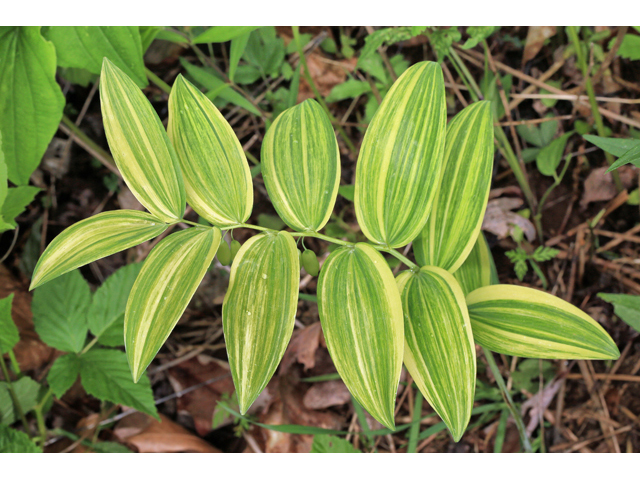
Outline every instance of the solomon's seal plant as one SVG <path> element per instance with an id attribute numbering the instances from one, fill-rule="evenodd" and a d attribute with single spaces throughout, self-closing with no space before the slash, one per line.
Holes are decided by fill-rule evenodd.
<path id="1" fill-rule="evenodd" d="M 126 306 L 124 343 L 134 381 L 140 378 L 180 318 L 217 252 L 221 264 L 232 264 L 228 291 L 223 304 L 223 326 L 229 362 L 241 412 L 245 413 L 273 376 L 292 335 L 297 306 L 301 263 L 309 274 L 318 274 L 318 261 L 309 249 L 301 255 L 296 244 L 300 237 L 315 237 L 338 245 L 321 268 L 318 284 L 319 314 L 329 352 L 342 379 L 358 402 L 386 427 L 394 428 L 394 405 L 403 362 L 419 388 L 458 441 L 468 424 L 473 405 L 476 373 L 475 342 L 495 352 L 526 357 L 557 359 L 616 359 L 620 351 L 601 326 L 579 309 L 547 293 L 519 286 L 496 285 L 491 256 L 480 229 L 489 194 L 493 156 L 493 125 L 489 102 L 475 102 L 447 123 L 443 77 L 439 64 L 424 61 L 408 69 L 390 89 L 368 128 L 361 147 L 356 170 L 355 209 L 358 222 L 369 243 L 352 243 L 320 234 L 334 207 L 340 179 L 340 159 L 335 134 L 325 111 L 312 99 L 283 112 L 267 131 L 262 148 L 262 169 L 265 186 L 280 217 L 292 231 L 277 231 L 247 224 L 253 205 L 252 179 L 243 150 L 229 124 L 204 94 L 180 76 L 171 90 L 167 131 L 136 83 L 106 59 L 99 86 L 108 142 L 122 177 L 149 213 L 123 210 L 99 214 L 69 227 L 50 244 L 38 262 L 30 288 L 35 288 L 73 269 L 158 236 L 172 225 L 182 221 L 194 226 L 165 237 L 153 249 L 139 272 Z M 262 231 L 241 246 L 225 244 L 223 232 L 240 227 Z M 183 220 L 186 203 L 214 226 L 208 227 Z M 409 268 L 394 277 L 383 253 L 396 257 Z M 395 249 L 414 243 L 417 265 Z"/>

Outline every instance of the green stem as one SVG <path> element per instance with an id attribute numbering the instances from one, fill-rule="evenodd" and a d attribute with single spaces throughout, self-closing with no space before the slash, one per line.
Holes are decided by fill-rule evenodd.
<path id="1" fill-rule="evenodd" d="M 40 443 L 42 448 L 44 449 L 45 444 L 47 436 L 47 432 L 44 417 L 43 409 L 49 399 L 52 395 L 52 391 L 53 390 L 49 389 L 42 399 L 34 408 L 34 412 L 36 416 L 36 419 L 40 436 Z"/>
<path id="2" fill-rule="evenodd" d="M 94 337 L 83 349 L 78 355 L 82 355 L 88 352 L 97 342 L 99 338 L 100 337 Z"/>
<path id="3" fill-rule="evenodd" d="M 574 46 L 579 64 L 583 74 L 584 82 L 597 131 L 599 136 L 603 137 L 607 137 L 602 117 L 599 111 L 592 82 L 587 63 L 586 58 L 582 49 L 579 36 L 575 26 L 567 26 L 567 32 Z M 619 192 L 624 190 L 621 180 L 617 171 L 613 171 L 612 174 L 616 187 Z M 610 153 L 605 152 L 606 159 L 610 166 L 616 161 Z"/>
<path id="4" fill-rule="evenodd" d="M 8 353 L 11 364 L 11 367 L 16 377 L 20 377 L 22 373 L 21 372 L 20 367 L 14 352 L 12 351 L 14 350 L 10 350 Z"/>
<path id="5" fill-rule="evenodd" d="M 423 397 L 422 393 L 418 390 L 415 397 L 414 403 L 413 418 L 412 416 L 413 423 L 410 429 L 409 436 L 409 440 L 407 449 L 407 453 L 416 453 L 417 446 L 419 433 L 420 429 L 420 420 L 422 411 Z"/>
<path id="6" fill-rule="evenodd" d="M 166 93 L 169 94 L 171 93 L 171 87 L 159 77 L 149 69 L 150 68 L 145 67 L 145 71 L 148 79 Z"/>
<path id="7" fill-rule="evenodd" d="M 462 60 L 458 55 L 453 48 L 449 48 L 449 53 L 450 57 L 457 63 L 464 76 L 468 79 L 469 83 L 472 87 L 470 91 L 475 102 L 483 98 L 483 96 L 480 88 L 471 74 Z"/>
<path id="8" fill-rule="evenodd" d="M 4 359 L 4 355 L 0 354 L 0 366 L 7 385 L 8 390 L 15 408 L 26 432 L 29 436 L 29 427 L 23 410 L 10 378 L 8 369 Z"/>
<path id="9" fill-rule="evenodd" d="M 539 240 L 541 244 L 543 243 L 542 228 L 541 220 L 543 208 L 546 201 L 548 197 L 555 188 L 560 184 L 562 180 L 565 175 L 569 165 L 571 156 L 567 155 L 565 159 L 565 164 L 559 176 L 555 176 L 554 182 L 545 192 L 541 198 L 538 207 L 537 212 L 534 216 L 534 221 L 539 232 Z"/>
<path id="10" fill-rule="evenodd" d="M 482 347 L 485 357 L 490 368 L 497 383 L 504 400 L 513 417 L 520 436 L 523 449 L 527 453 L 532 453 L 532 449 L 524 424 L 523 420 L 514 403 L 509 392 L 506 387 L 505 383 L 493 356 L 493 353 L 484 347 Z"/>
<path id="11" fill-rule="evenodd" d="M 533 209 L 535 209 L 536 203 L 535 197 L 518 160 L 504 132 L 500 126 L 494 126 L 494 133 L 498 143 L 499 149 L 502 154 L 507 161 L 515 176 L 517 181 L 525 196 L 529 205 Z"/>
<path id="12" fill-rule="evenodd" d="M 313 79 L 310 74 L 306 59 L 300 39 L 299 28 L 298 26 L 292 26 L 293 32 L 300 60 L 304 68 L 304 73 L 308 83 L 312 89 L 315 97 L 327 114 L 345 143 L 353 155 L 357 155 L 357 150 L 344 130 L 335 117 L 331 113 L 324 99 L 317 88 Z"/>
<path id="13" fill-rule="evenodd" d="M 108 152 L 103 149 L 92 140 L 64 114 L 61 121 L 74 135 L 76 143 L 80 144 L 84 148 L 90 153 L 95 156 L 102 159 L 105 162 L 115 167 L 115 161 Z"/>

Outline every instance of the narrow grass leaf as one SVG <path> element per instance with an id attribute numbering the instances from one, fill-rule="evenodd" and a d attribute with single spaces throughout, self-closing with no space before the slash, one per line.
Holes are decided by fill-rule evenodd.
<path id="1" fill-rule="evenodd" d="M 169 116 L 168 133 L 176 150 L 184 178 L 188 202 L 196 212 L 213 224 L 219 226 L 231 226 L 245 222 L 250 216 L 253 205 L 253 187 L 250 170 L 241 144 L 227 121 L 209 99 L 198 89 L 180 75 L 176 80 L 169 98 Z"/>
<path id="2" fill-rule="evenodd" d="M 167 229 L 167 225 L 148 213 L 131 210 L 118 210 L 116 211 L 104 212 L 76 223 L 66 229 L 51 242 L 39 259 L 33 274 L 30 290 L 42 285 L 61 275 L 84 265 L 147 241 L 159 235 Z"/>
<path id="3" fill-rule="evenodd" d="M 340 174 L 340 159 L 337 141 L 330 120 L 319 104 L 314 100 L 309 99 L 298 105 L 287 110 L 280 115 L 266 133 L 262 146 L 262 172 L 265 184 L 275 209 L 288 226 L 299 231 L 319 231 L 329 220 L 338 192 Z"/>
<path id="4" fill-rule="evenodd" d="M 490 102 L 485 101 L 472 104 L 456 115 L 447 128 L 444 167 L 441 183 L 428 220 L 420 235 L 413 244 L 417 261 L 421 265 L 436 266 L 452 272 L 458 269 L 472 250 L 481 227 L 488 200 L 491 181 L 493 160 L 493 128 Z"/>
<path id="5" fill-rule="evenodd" d="M 375 418 L 388 428 L 394 428 L 394 406 L 402 364 L 404 331 L 401 299 L 391 271 L 382 255 L 372 247 L 362 242 L 352 247 L 343 247 L 334 251 L 324 263 L 318 282 L 319 314 L 328 349 L 338 372 L 353 396 Z"/>
<path id="6" fill-rule="evenodd" d="M 230 52 L 229 67 L 229 78 L 230 82 L 234 82 L 235 75 L 238 65 L 239 61 L 243 54 L 250 36 L 250 32 L 247 32 L 238 36 L 231 40 Z"/>
<path id="7" fill-rule="evenodd" d="M 252 26 L 212 26 L 204 32 L 193 39 L 192 43 L 196 44 L 205 43 L 219 43 L 231 40 L 241 35 L 247 34 L 260 27 Z"/>
<path id="8" fill-rule="evenodd" d="M 473 406 L 476 374 L 476 360 L 474 340 L 463 292 L 454 277 L 445 270 L 437 267 L 422 267 L 418 272 L 406 271 L 397 277 L 398 288 L 401 292 L 405 337 L 404 364 L 427 401 L 446 423 L 455 441 L 459 440 L 467 427 Z"/>
<path id="9" fill-rule="evenodd" d="M 587 134 L 588 135 L 583 135 L 583 138 L 593 144 L 605 151 L 617 157 L 622 157 L 623 155 L 634 147 L 640 146 L 640 140 L 631 138 L 610 138 Z"/>
<path id="10" fill-rule="evenodd" d="M 636 167 L 640 167 L 640 145 L 637 145 L 628 151 L 612 164 L 607 170 L 608 173 L 622 166 L 630 163 L 636 166 Z"/>
<path id="11" fill-rule="evenodd" d="M 100 96 L 106 136 L 116 164 L 124 179 L 134 195 L 150 212 L 163 221 L 171 223 L 183 218 L 185 206 L 185 192 L 177 156 L 161 122 L 157 114 L 138 86 L 123 72 L 105 57 L 103 62 L 100 85 Z"/>
<path id="12" fill-rule="evenodd" d="M 298 298 L 300 268 L 296 243 L 288 232 L 257 234 L 246 242 L 239 250 L 232 266 L 228 290 L 223 303 L 223 327 L 230 368 L 235 386 L 241 413 L 245 413 L 270 380 L 283 356 L 293 331 Z"/>
<path id="13" fill-rule="evenodd" d="M 406 70 L 394 84 L 376 112 L 363 140 L 356 169 L 355 194 L 355 212 L 363 232 L 371 242 L 397 247 L 406 245 L 418 235 L 426 223 L 439 183 L 443 161 L 446 118 L 444 83 L 440 66 L 432 62 L 421 62 Z"/>
<path id="14" fill-rule="evenodd" d="M 137 382 L 146 368 L 168 337 L 183 313 L 210 265 L 215 255 L 221 240 L 221 231 L 216 228 L 199 228 L 195 227 L 170 235 L 155 246 L 146 260 L 134 284 L 126 306 L 125 317 L 125 346 L 133 379 Z"/>
<path id="15" fill-rule="evenodd" d="M 493 280 L 498 277 L 495 271 L 495 265 L 488 245 L 484 235 L 481 231 L 469 255 L 461 266 L 453 274 L 460 285 L 465 296 L 472 291 L 482 287 L 491 285 L 498 282 Z"/>
<path id="16" fill-rule="evenodd" d="M 616 345 L 604 329 L 590 317 L 578 308 L 548 293 L 524 287 L 512 285 L 495 285 L 480 288 L 470 293 L 466 298 L 474 336 L 476 342 L 494 352 L 521 357 L 555 359 L 617 359 L 620 354 Z"/>

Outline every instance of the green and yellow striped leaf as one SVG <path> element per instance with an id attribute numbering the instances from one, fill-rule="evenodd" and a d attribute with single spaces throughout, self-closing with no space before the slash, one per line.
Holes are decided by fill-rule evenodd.
<path id="1" fill-rule="evenodd" d="M 221 231 L 217 228 L 196 228 L 187 229 L 169 236 L 156 245 L 147 258 L 133 286 L 125 310 L 124 335 L 127 355 L 134 382 L 137 382 L 168 337 L 183 313 L 210 265 L 215 255 L 221 240 Z"/>
<path id="2" fill-rule="evenodd" d="M 100 93 L 103 121 L 108 142 L 116 164 L 124 179 L 134 195 L 150 212 L 163 221 L 172 223 L 182 218 L 185 207 L 185 191 L 176 153 L 157 114 L 138 86 L 130 78 L 105 57 L 103 63 L 100 84 Z"/>
<path id="3" fill-rule="evenodd" d="M 131 210 L 119 210 L 101 213 L 76 223 L 67 228 L 51 242 L 39 259 L 35 268 L 31 284 L 30 290 L 42 285 L 70 271 L 102 258 L 134 246 L 160 235 L 169 226 L 148 213 Z"/>
<path id="4" fill-rule="evenodd" d="M 318 231 L 327 223 L 334 206 L 338 191 L 340 175 L 340 160 L 338 146 L 333 128 L 327 115 L 316 101 L 309 99 L 300 104 L 288 109 L 280 115 L 266 133 L 262 146 L 262 173 L 266 187 L 276 211 L 285 223 L 292 228 L 299 231 Z"/>
<path id="5" fill-rule="evenodd" d="M 453 274 L 460 285 L 465 296 L 476 289 L 498 283 L 497 273 L 493 258 L 484 235 L 481 231 L 470 253 L 463 264 Z"/>
<path id="6" fill-rule="evenodd" d="M 493 154 L 493 128 L 490 101 L 481 101 L 468 106 L 453 118 L 447 129 L 442 180 L 428 220 L 421 233 L 414 243 L 414 251 L 418 264 L 436 266 L 452 272 L 458 269 L 472 250 L 481 227 L 487 204 L 492 174 Z"/>
<path id="7" fill-rule="evenodd" d="M 390 89 L 374 116 L 366 132 L 361 148 L 356 169 L 355 194 L 355 204 L 356 216 L 364 234 L 374 243 L 398 247 L 408 244 L 419 234 L 426 222 L 440 181 L 445 137 L 446 111 L 443 76 L 440 66 L 433 62 L 421 62 L 406 70 Z"/>
<path id="8" fill-rule="evenodd" d="M 524 287 L 512 285 L 495 285 L 480 288 L 470 293 L 466 298 L 474 336 L 476 342 L 494 352 L 522 357 L 554 359 L 617 359 L 620 354 L 616 345 L 604 329 L 590 317 L 578 308 L 548 293 Z"/>
<path id="9" fill-rule="evenodd" d="M 174 84 L 169 99 L 169 114 L 168 133 L 177 153 L 185 184 L 187 200 L 196 212 L 213 224 L 222 227 L 244 223 L 250 216 L 253 205 L 253 186 L 249 167 L 241 144 L 227 121 L 213 104 L 199 89 L 179 75 Z"/>
<path id="10" fill-rule="evenodd" d="M 394 407 L 402 364 L 404 345 L 404 330 L 401 299 L 392 273 L 384 257 L 369 244 L 359 243 L 354 246 L 343 247 L 334 251 L 324 263 L 318 282 L 319 314 L 328 349 L 338 372 L 353 396 L 375 418 L 389 428 L 394 429 Z"/>
<path id="11" fill-rule="evenodd" d="M 294 238 L 286 232 L 260 234 L 253 237 L 242 246 L 235 259 L 231 270 L 229 286 L 223 305 L 223 328 L 229 363 L 241 413 L 244 414 L 269 382 L 283 356 L 292 334 L 297 310 L 300 270 L 297 247 Z"/>
<path id="12" fill-rule="evenodd" d="M 476 360 L 474 340 L 463 292 L 454 277 L 445 270 L 437 267 L 422 267 L 418 272 L 406 271 L 398 276 L 397 282 L 401 295 L 404 318 L 404 335 L 405 339 L 404 362 L 410 374 L 429 403 L 443 420 L 451 432 L 456 442 L 461 438 L 469 422 L 475 394 Z"/>

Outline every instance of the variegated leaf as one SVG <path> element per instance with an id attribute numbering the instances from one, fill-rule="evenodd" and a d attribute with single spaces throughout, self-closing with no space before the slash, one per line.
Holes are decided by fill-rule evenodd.
<path id="1" fill-rule="evenodd" d="M 430 216 L 423 230 L 414 243 L 414 250 L 417 261 L 421 265 L 437 266 L 451 272 L 457 270 L 471 251 L 480 230 L 487 205 L 492 173 L 493 155 L 493 128 L 490 102 L 483 101 L 472 104 L 460 112 L 448 125 L 444 158 L 444 169 L 438 193 L 432 207 Z"/>
<path id="2" fill-rule="evenodd" d="M 249 167 L 241 144 L 227 121 L 209 99 L 196 87 L 179 75 L 174 84 L 169 99 L 169 114 L 168 133 L 177 153 L 185 183 L 187 200 L 196 212 L 213 224 L 219 226 L 231 226 L 243 223 L 249 218 L 253 205 L 253 185 Z"/>
<path id="3" fill-rule="evenodd" d="M 484 234 L 480 232 L 474 245 L 470 253 L 463 264 L 453 274 L 461 287 L 465 296 L 472 291 L 482 287 L 498 283 L 497 273 L 493 258 Z"/>
<path id="4" fill-rule="evenodd" d="M 495 285 L 480 288 L 470 293 L 466 299 L 475 340 L 483 346 L 495 352 L 522 357 L 555 359 L 617 359 L 620 355 L 617 347 L 605 330 L 589 316 L 575 306 L 548 293 L 521 286 L 509 285 Z"/>
<path id="5" fill-rule="evenodd" d="M 426 222 L 440 181 L 445 137 L 446 113 L 444 85 L 440 66 L 432 62 L 421 62 L 406 70 L 394 84 L 383 100 L 366 132 L 361 148 L 356 169 L 355 194 L 355 211 L 363 233 L 374 243 L 398 247 L 408 244 L 419 234 Z"/>
<path id="6" fill-rule="evenodd" d="M 61 275 L 84 265 L 147 241 L 159 235 L 166 230 L 167 225 L 148 213 L 131 210 L 119 210 L 101 213 L 76 223 L 67 228 L 51 242 L 39 259 L 35 268 L 30 288 L 31 290 Z"/>
<path id="7" fill-rule="evenodd" d="M 138 381 L 146 368 L 168 337 L 183 313 L 210 265 L 221 241 L 221 231 L 217 228 L 203 228 L 197 227 L 187 229 L 169 236 L 156 245 L 147 258 L 133 286 L 125 311 L 125 347 L 134 382 Z"/>
<path id="8" fill-rule="evenodd" d="M 340 160 L 338 146 L 333 128 L 327 115 L 316 101 L 310 99 L 283 112 L 268 130 L 262 145 L 262 173 L 266 187 L 276 211 L 286 224 L 297 231 L 318 231 L 327 223 L 334 206 L 339 186 L 340 172 Z"/>
<path id="9" fill-rule="evenodd" d="M 418 272 L 406 271 L 398 276 L 397 281 L 401 296 L 404 315 L 404 335 L 405 339 L 404 364 L 426 399 L 447 425 L 455 441 L 459 440 L 465 431 L 470 418 L 475 392 L 476 364 L 475 345 L 463 292 L 454 277 L 445 270 L 437 267 L 422 267 Z"/>
<path id="10" fill-rule="evenodd" d="M 400 296 L 391 271 L 384 257 L 369 244 L 359 243 L 354 246 L 343 247 L 334 251 L 324 263 L 318 282 L 319 314 L 328 349 L 338 372 L 353 396 L 375 418 L 389 428 L 394 428 L 394 407 L 401 369 L 404 346 L 402 308 Z"/>
<path id="11" fill-rule="evenodd" d="M 230 368 L 235 386 L 241 413 L 245 413 L 270 380 L 283 356 L 293 331 L 298 297 L 300 270 L 297 247 L 294 238 L 286 232 L 260 234 L 253 237 L 242 246 L 234 260 L 230 276 L 229 287 L 223 303 L 223 327 Z"/>
<path id="12" fill-rule="evenodd" d="M 185 207 L 185 192 L 177 156 L 157 114 L 138 86 L 124 73 L 105 57 L 103 64 L 100 83 L 100 94 L 104 126 L 108 142 L 116 164 L 129 188 L 137 199 L 155 216 L 168 223 L 173 223 L 182 218 Z"/>

